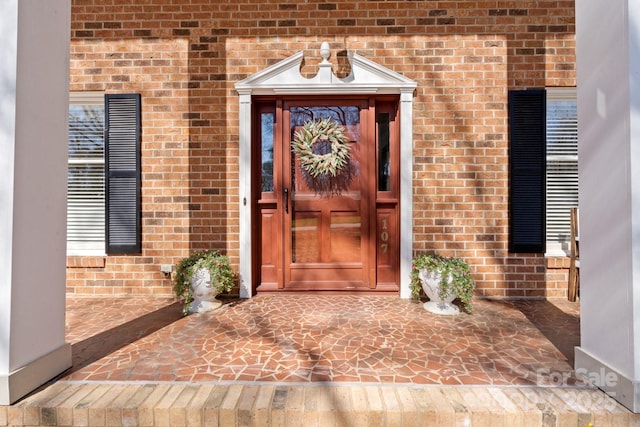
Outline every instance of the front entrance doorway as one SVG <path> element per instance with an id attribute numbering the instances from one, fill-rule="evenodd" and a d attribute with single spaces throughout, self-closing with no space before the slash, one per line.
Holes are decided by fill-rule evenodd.
<path id="1" fill-rule="evenodd" d="M 253 105 L 253 188 L 259 190 L 254 193 L 254 237 L 256 266 L 254 273 L 258 292 L 307 291 L 342 291 L 399 292 L 399 161 L 398 96 L 364 97 L 316 97 L 312 99 L 297 97 L 256 99 Z M 302 168 L 299 155 L 291 149 L 295 135 L 306 123 L 326 118 L 339 126 L 348 140 L 349 156 L 348 173 L 338 173 L 344 179 L 339 188 L 327 191 L 320 181 Z M 322 155 L 331 150 L 330 145 L 313 144 L 313 153 Z"/>

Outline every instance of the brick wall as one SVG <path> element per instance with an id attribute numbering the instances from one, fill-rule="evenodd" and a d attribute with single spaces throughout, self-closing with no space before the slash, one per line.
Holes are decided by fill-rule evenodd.
<path id="1" fill-rule="evenodd" d="M 143 4 L 123 5 L 117 0 L 73 0 L 72 14 L 70 90 L 100 90 L 114 93 L 141 92 L 143 101 L 143 256 L 68 259 L 68 291 L 78 293 L 171 293 L 171 283 L 160 271 L 160 264 L 173 263 L 193 249 L 212 247 L 225 251 L 238 266 L 238 97 L 232 86 L 238 81 L 302 49 L 305 53 L 303 74 L 314 75 L 321 41 L 329 41 L 333 53 L 350 49 L 418 82 L 414 105 L 414 250 L 433 249 L 467 258 L 474 267 L 479 295 L 505 297 L 563 296 L 566 292 L 563 264 L 534 255 L 508 253 L 508 138 L 507 91 L 514 88 L 575 85 L 574 1 L 334 1 L 259 1 L 147 0 Z"/>

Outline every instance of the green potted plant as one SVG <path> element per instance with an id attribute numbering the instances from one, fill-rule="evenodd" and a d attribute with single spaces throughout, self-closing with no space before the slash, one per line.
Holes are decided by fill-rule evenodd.
<path id="1" fill-rule="evenodd" d="M 217 308 L 222 304 L 214 298 L 220 293 L 227 293 L 232 289 L 234 282 L 234 274 L 229 262 L 228 257 L 217 251 L 204 250 L 195 252 L 182 260 L 177 264 L 173 290 L 178 298 L 183 301 L 183 311 L 185 315 L 189 313 L 205 311 Z"/>
<path id="2" fill-rule="evenodd" d="M 424 253 L 413 258 L 411 276 L 411 289 L 413 299 L 419 300 L 421 288 L 430 300 L 424 304 L 425 310 L 439 314 L 457 314 L 460 310 L 451 302 L 457 298 L 462 302 L 465 310 L 470 314 L 473 310 L 471 302 L 474 295 L 475 283 L 469 265 L 465 260 L 455 257 L 445 257 L 436 253 L 430 254 Z"/>

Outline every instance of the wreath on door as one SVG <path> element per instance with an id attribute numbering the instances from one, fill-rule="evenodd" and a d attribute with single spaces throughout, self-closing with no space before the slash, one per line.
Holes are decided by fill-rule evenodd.
<path id="1" fill-rule="evenodd" d="M 351 181 L 357 172 L 356 166 L 351 159 L 349 140 L 344 131 L 344 127 L 329 118 L 310 120 L 304 123 L 303 127 L 296 131 L 292 143 L 292 149 L 300 163 L 301 174 L 309 188 L 322 196 L 338 195 L 347 190 Z"/>

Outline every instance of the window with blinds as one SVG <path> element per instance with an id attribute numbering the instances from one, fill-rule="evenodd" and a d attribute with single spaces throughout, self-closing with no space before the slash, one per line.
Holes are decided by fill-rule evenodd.
<path id="1" fill-rule="evenodd" d="M 68 171 L 67 214 L 67 254 L 105 254 L 105 183 L 104 128 L 105 118 L 104 97 L 103 93 L 71 93 L 69 109 Z"/>
<path id="2" fill-rule="evenodd" d="M 546 179 L 546 225 L 547 253 L 551 255 L 556 254 L 561 255 L 569 252 L 570 228 L 570 207 L 578 207 L 578 142 L 576 88 L 547 88 L 546 135 L 547 166 Z"/>

